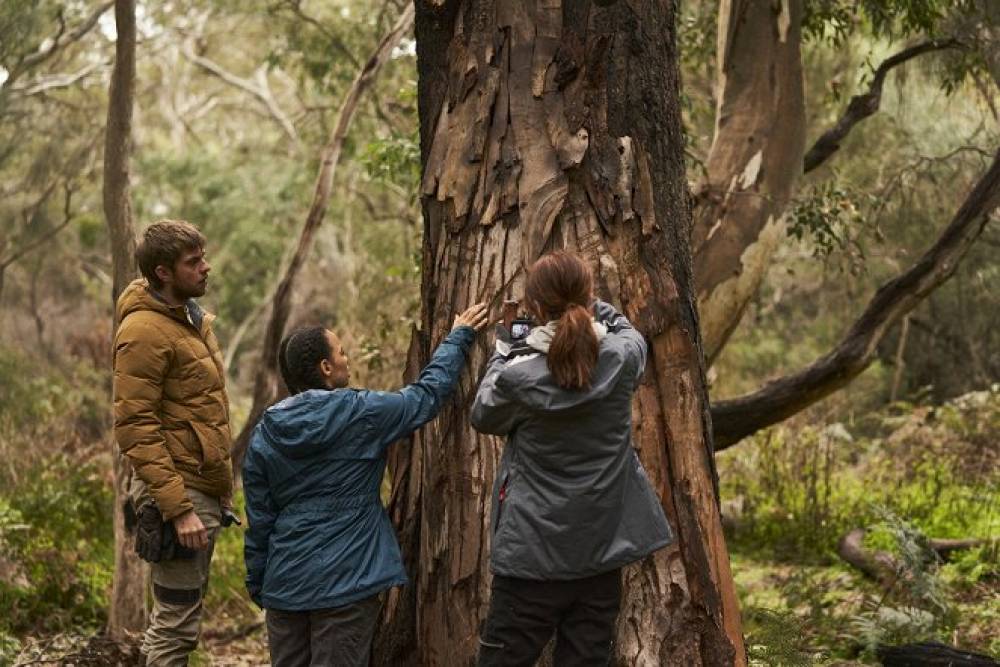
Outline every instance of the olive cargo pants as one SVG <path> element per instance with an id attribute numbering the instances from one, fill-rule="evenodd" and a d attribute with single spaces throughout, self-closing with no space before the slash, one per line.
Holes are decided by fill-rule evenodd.
<path id="1" fill-rule="evenodd" d="M 148 667 L 171 667 L 188 665 L 188 655 L 197 647 L 200 631 L 203 599 L 209 579 L 209 568 L 221 520 L 221 507 L 220 500 L 193 489 L 186 489 L 186 493 L 208 533 L 209 545 L 207 549 L 197 551 L 194 558 L 150 563 L 153 605 L 151 615 L 140 649 Z M 134 476 L 129 493 L 136 507 L 148 501 L 148 493 L 142 481 Z"/>

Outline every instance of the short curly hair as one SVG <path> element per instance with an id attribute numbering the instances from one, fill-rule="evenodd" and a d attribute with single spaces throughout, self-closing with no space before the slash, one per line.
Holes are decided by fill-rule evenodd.
<path id="1" fill-rule="evenodd" d="M 207 240 L 195 226 L 186 221 L 165 219 L 153 223 L 146 228 L 136 249 L 135 255 L 139 270 L 153 288 L 158 289 L 164 286 L 156 274 L 156 267 L 161 265 L 173 268 L 184 252 L 204 248 Z"/>
<path id="2" fill-rule="evenodd" d="M 319 367 L 320 362 L 331 357 L 333 352 L 326 336 L 326 329 L 321 326 L 312 326 L 297 329 L 283 339 L 279 347 L 278 356 L 281 374 L 290 394 L 297 394 L 310 389 L 328 389 Z"/>

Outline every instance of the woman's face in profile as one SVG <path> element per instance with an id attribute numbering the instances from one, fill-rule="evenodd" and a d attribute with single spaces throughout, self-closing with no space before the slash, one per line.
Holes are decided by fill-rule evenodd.
<path id="1" fill-rule="evenodd" d="M 320 362 L 320 370 L 326 380 L 328 386 L 332 389 L 347 387 L 349 382 L 350 374 L 348 358 L 341 342 L 334 332 L 327 329 L 325 333 L 331 352 L 330 358 Z"/>

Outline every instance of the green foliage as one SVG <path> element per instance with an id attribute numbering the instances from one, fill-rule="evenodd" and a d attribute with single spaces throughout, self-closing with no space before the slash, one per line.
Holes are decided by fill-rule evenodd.
<path id="1" fill-rule="evenodd" d="M 864 269 L 865 253 L 862 237 L 865 219 L 855 201 L 859 195 L 839 186 L 835 182 L 825 181 L 813 187 L 800 197 L 788 217 L 787 234 L 798 241 L 810 240 L 814 257 L 825 258 L 837 252 L 841 253 L 850 272 L 855 275 Z M 879 232 L 875 229 L 876 239 L 881 240 Z"/>
<path id="2" fill-rule="evenodd" d="M 791 611 L 752 607 L 742 608 L 742 620 L 749 630 L 745 639 L 749 663 L 750 667 L 810 667 L 816 664 L 817 655 L 805 644 L 807 635 L 804 622 Z"/>
<path id="3" fill-rule="evenodd" d="M 996 444 L 1000 439 L 1000 390 L 965 396 L 935 409 L 898 404 L 851 425 L 851 434 L 844 425 L 779 427 L 718 456 L 727 538 L 743 606 L 750 609 L 744 618 L 752 655 L 762 660 L 769 654 L 774 664 L 785 664 L 789 648 L 828 657 L 873 659 L 876 644 L 935 639 L 985 651 L 992 650 L 991 638 L 1000 630 L 1000 615 L 990 611 L 989 601 L 995 599 L 998 563 L 996 542 L 957 553 L 945 564 L 929 547 L 928 538 L 990 538 L 1000 533 L 1000 469 Z M 885 588 L 844 566 L 836 555 L 836 541 L 850 529 L 866 528 L 865 549 L 888 552 L 899 564 L 898 579 Z M 781 634 L 781 626 L 796 634 L 795 640 Z"/>
<path id="4" fill-rule="evenodd" d="M 420 184 L 420 163 L 419 140 L 415 132 L 406 136 L 395 133 L 386 138 L 370 142 L 362 154 L 360 160 L 370 177 L 376 180 L 394 184 L 415 195 Z"/>
<path id="5" fill-rule="evenodd" d="M 111 516 L 112 500 L 110 490 L 95 463 L 81 463 L 58 453 L 33 467 L 15 484 L 5 488 L 0 498 L 0 564 L 8 574 L 0 579 L 0 633 L 51 632 L 79 626 L 96 629 L 104 622 L 113 561 L 113 546 Z"/>
<path id="6" fill-rule="evenodd" d="M 938 627 L 938 619 L 929 611 L 912 607 L 877 607 L 866 614 L 856 616 L 851 619 L 851 631 L 849 636 L 862 647 L 863 655 L 869 658 L 874 657 L 878 645 L 897 645 L 914 642 L 939 640 Z"/>
<path id="7" fill-rule="evenodd" d="M 30 359 L 5 346 L 0 346 L 0 433 L 6 430 L 19 429 L 52 419 L 65 406 L 67 389 L 61 377 L 51 373 L 46 369 L 41 369 Z"/>
<path id="8" fill-rule="evenodd" d="M 835 45 L 842 45 L 860 22 L 874 37 L 886 37 L 890 39 L 901 39 L 914 34 L 933 34 L 949 12 L 965 11 L 969 3 L 965 0 L 863 0 L 859 2 L 851 0 L 806 0 L 803 21 L 803 33 L 807 38 L 828 40 Z"/>

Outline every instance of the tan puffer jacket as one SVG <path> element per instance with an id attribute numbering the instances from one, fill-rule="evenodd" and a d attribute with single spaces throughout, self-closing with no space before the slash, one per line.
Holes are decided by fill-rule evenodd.
<path id="1" fill-rule="evenodd" d="M 215 318 L 190 301 L 191 320 L 200 324 L 200 330 L 190 322 L 183 306 L 170 306 L 153 294 L 144 278 L 132 282 L 120 296 L 117 305 L 119 325 L 115 338 L 114 381 L 114 404 L 115 438 L 121 450 L 130 460 L 137 474 L 147 485 L 165 519 L 171 519 L 193 508 L 184 491 L 186 486 L 220 498 L 230 496 L 233 482 L 230 458 L 231 441 L 228 399 L 225 388 L 221 350 L 209 324 Z"/>

